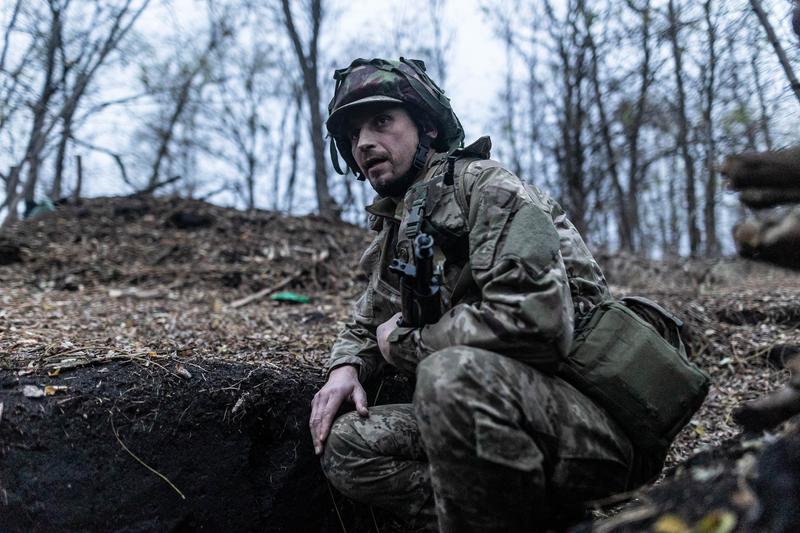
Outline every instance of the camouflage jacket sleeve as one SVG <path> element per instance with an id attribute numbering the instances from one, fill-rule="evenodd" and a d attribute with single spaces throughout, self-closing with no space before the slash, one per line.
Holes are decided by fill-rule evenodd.
<path id="1" fill-rule="evenodd" d="M 419 360 L 431 353 L 449 346 L 466 345 L 494 351 L 542 368 L 550 368 L 568 352 L 572 338 L 574 311 L 566 272 L 560 250 L 559 235 L 551 217 L 551 205 L 530 194 L 519 178 L 492 162 L 482 162 L 481 171 L 473 174 L 467 187 L 471 190 L 468 203 L 469 259 L 473 277 L 480 291 L 479 302 L 458 304 L 445 313 L 438 323 L 419 329 L 398 328 L 390 337 L 391 355 L 398 367 L 411 370 Z"/>
<path id="2" fill-rule="evenodd" d="M 340 331 L 332 348 L 328 362 L 325 366 L 326 374 L 340 366 L 348 364 L 356 366 L 359 370 L 359 380 L 363 383 L 378 372 L 383 365 L 384 361 L 377 344 L 375 333 L 377 326 L 370 321 L 365 319 L 356 311 L 353 319 Z M 369 298 L 369 287 L 356 304 L 356 309 L 363 304 L 364 300 Z"/>
<path id="3" fill-rule="evenodd" d="M 347 364 L 355 365 L 359 370 L 359 379 L 363 383 L 380 371 L 385 363 L 377 344 L 375 333 L 378 326 L 390 316 L 391 309 L 385 309 L 380 295 L 376 294 L 375 280 L 379 267 L 381 251 L 384 247 L 390 228 L 382 228 L 361 257 L 360 268 L 371 278 L 366 288 L 354 305 L 351 319 L 339 333 L 331 350 L 328 361 L 325 366 L 326 374 L 337 367 Z"/>

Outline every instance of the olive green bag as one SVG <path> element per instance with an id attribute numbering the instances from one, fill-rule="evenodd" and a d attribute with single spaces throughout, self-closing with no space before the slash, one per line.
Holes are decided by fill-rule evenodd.
<path id="1" fill-rule="evenodd" d="M 682 322 L 653 302 L 643 298 L 633 297 L 601 303 L 578 321 L 572 348 L 567 359 L 560 370 L 560 375 L 606 410 L 622 427 L 637 448 L 653 450 L 665 450 L 682 427 L 687 423 L 706 397 L 710 381 L 708 375 L 689 361 L 679 333 Z"/>

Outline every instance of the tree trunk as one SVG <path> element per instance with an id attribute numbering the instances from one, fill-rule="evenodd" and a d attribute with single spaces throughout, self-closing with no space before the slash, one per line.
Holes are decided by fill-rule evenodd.
<path id="1" fill-rule="evenodd" d="M 716 256 L 719 252 L 719 248 L 716 230 L 716 200 L 717 186 L 716 159 L 716 143 L 714 137 L 713 111 L 716 87 L 716 79 L 717 59 L 716 48 L 717 28 L 711 17 L 712 0 L 705 0 L 704 5 L 704 15 L 706 26 L 708 57 L 704 71 L 705 81 L 703 89 L 705 98 L 703 113 L 706 140 L 706 179 L 704 213 L 705 239 L 705 252 L 708 257 Z"/>
<path id="2" fill-rule="evenodd" d="M 619 246 L 622 250 L 634 252 L 633 234 L 625 193 L 622 187 L 617 162 L 617 155 L 613 145 L 610 126 L 604 103 L 604 98 L 599 79 L 599 62 L 597 46 L 592 35 L 591 18 L 586 12 L 585 0 L 580 0 L 578 6 L 586 25 L 586 38 L 591 55 L 591 80 L 594 91 L 595 100 L 600 122 L 600 127 L 607 163 L 607 167 L 617 202 L 617 211 L 618 215 L 617 222 Z"/>
<path id="3" fill-rule="evenodd" d="M 515 104 L 516 98 L 513 83 L 513 53 L 514 41 L 513 32 L 510 21 L 504 18 L 502 22 L 503 25 L 502 32 L 506 64 L 504 81 L 504 85 L 501 96 L 505 113 L 503 129 L 510 148 L 511 171 L 518 176 L 522 176 L 522 169 L 520 152 L 515 124 L 517 113 Z"/>
<path id="4" fill-rule="evenodd" d="M 639 213 L 639 184 L 644 180 L 647 164 L 641 163 L 640 142 L 641 134 L 645 119 L 649 95 L 649 90 L 653 80 L 651 64 L 652 51 L 651 46 L 651 36 L 652 12 L 649 0 L 647 0 L 642 7 L 638 10 L 641 21 L 642 37 L 642 57 L 639 69 L 639 88 L 635 104 L 633 119 L 626 129 L 626 139 L 629 155 L 627 185 L 627 201 L 625 202 L 628 220 L 632 230 L 633 249 L 637 247 L 635 236 L 640 244 L 646 240 L 640 231 L 641 227 Z"/>
<path id="5" fill-rule="evenodd" d="M 58 200 L 62 194 L 63 172 L 68 142 L 72 135 L 71 127 L 72 123 L 72 114 L 63 118 L 63 127 L 60 139 L 54 167 L 54 177 L 50 193 L 50 198 L 54 200 Z"/>
<path id="6" fill-rule="evenodd" d="M 751 59 L 751 68 L 753 73 L 753 77 L 756 88 L 756 93 L 758 98 L 760 114 L 759 119 L 760 128 L 764 137 L 765 146 L 767 150 L 772 150 L 773 146 L 772 138 L 770 130 L 769 119 L 770 114 L 767 108 L 764 85 L 761 82 L 757 59 L 755 53 Z M 750 149 L 756 149 L 755 143 Z"/>
<path id="7" fill-rule="evenodd" d="M 298 153 L 300 142 L 300 119 L 302 112 L 302 106 L 299 100 L 297 104 L 293 127 L 293 140 L 290 151 L 290 169 L 287 186 L 286 195 L 286 210 L 289 215 L 291 212 L 294 196 L 298 164 Z"/>
<path id="8" fill-rule="evenodd" d="M 82 155 L 75 155 L 76 171 L 76 183 L 75 187 L 73 191 L 72 198 L 73 203 L 77 203 L 81 196 L 83 181 L 83 176 Z"/>
<path id="9" fill-rule="evenodd" d="M 689 129 L 686 106 L 686 97 L 684 85 L 682 58 L 682 51 L 679 39 L 679 22 L 675 8 L 674 0 L 669 0 L 668 4 L 669 22 L 668 32 L 672 47 L 672 53 L 674 61 L 674 69 L 677 92 L 678 114 L 677 118 L 678 124 L 677 143 L 683 160 L 686 183 L 685 191 L 687 224 L 689 240 L 689 250 L 692 257 L 697 256 L 700 246 L 701 239 L 697 221 L 696 183 L 694 161 L 689 148 Z"/>
<path id="10" fill-rule="evenodd" d="M 285 25 L 293 46 L 303 78 L 303 85 L 309 108 L 310 124 L 309 135 L 312 147 L 314 164 L 315 187 L 319 214 L 325 218 L 336 219 L 340 218 L 341 210 L 330 193 L 325 155 L 325 141 L 323 131 L 323 122 L 318 76 L 318 42 L 323 13 L 322 12 L 321 0 L 311 0 L 311 32 L 308 50 L 304 50 L 292 16 L 289 0 L 282 0 L 282 6 Z"/>
<path id="11" fill-rule="evenodd" d="M 273 182 L 273 198 L 272 209 L 278 212 L 280 205 L 280 187 L 281 167 L 285 150 L 285 147 L 281 141 L 275 144 L 275 150 Z M 287 104 L 284 108 L 281 119 L 279 128 L 278 139 L 286 139 L 287 131 L 286 126 L 291 105 Z"/>

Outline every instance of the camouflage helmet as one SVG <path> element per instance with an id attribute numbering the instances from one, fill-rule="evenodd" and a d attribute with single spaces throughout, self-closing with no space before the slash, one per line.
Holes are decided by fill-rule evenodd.
<path id="1" fill-rule="evenodd" d="M 432 146 L 439 151 L 452 152 L 463 144 L 464 133 L 460 122 L 450 106 L 450 102 L 441 89 L 426 74 L 424 61 L 401 58 L 399 60 L 367 59 L 356 59 L 347 68 L 335 70 L 333 77 L 336 81 L 334 95 L 328 107 L 327 129 L 331 136 L 331 157 L 337 172 L 343 173 L 338 163 L 337 149 L 352 170 L 358 174 L 358 167 L 352 156 L 350 138 L 342 129 L 345 119 L 357 107 L 381 102 L 407 105 L 428 117 L 435 123 L 439 133 Z"/>

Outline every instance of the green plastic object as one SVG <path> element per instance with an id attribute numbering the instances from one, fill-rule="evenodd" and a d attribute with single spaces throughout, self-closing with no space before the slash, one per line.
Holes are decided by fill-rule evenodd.
<path id="1" fill-rule="evenodd" d="M 296 303 L 311 303 L 311 298 L 309 297 L 290 292 L 279 292 L 271 295 L 270 299 L 276 301 Z"/>

